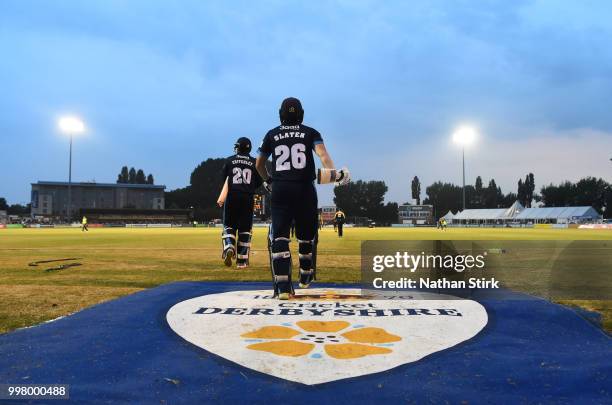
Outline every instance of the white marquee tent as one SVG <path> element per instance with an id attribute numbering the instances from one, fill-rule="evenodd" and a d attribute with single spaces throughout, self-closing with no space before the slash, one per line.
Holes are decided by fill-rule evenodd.
<path id="1" fill-rule="evenodd" d="M 553 207 L 531 208 L 527 208 L 520 212 L 514 219 L 522 222 L 545 223 L 568 223 L 572 222 L 577 223 L 586 222 L 596 220 L 601 218 L 601 216 L 593 207 L 587 206 L 579 206 L 577 207 Z"/>
<path id="2" fill-rule="evenodd" d="M 594 208 L 588 206 L 572 207 L 558 207 L 524 208 L 517 200 L 510 208 L 484 209 L 466 209 L 456 214 L 452 219 L 452 224 L 473 225 L 495 224 L 500 225 L 511 223 L 532 224 L 538 223 L 559 224 L 591 222 L 602 218 Z"/>
<path id="3" fill-rule="evenodd" d="M 446 221 L 450 223 L 453 219 L 455 216 L 455 214 L 453 212 L 449 210 L 442 218 L 446 220 Z"/>

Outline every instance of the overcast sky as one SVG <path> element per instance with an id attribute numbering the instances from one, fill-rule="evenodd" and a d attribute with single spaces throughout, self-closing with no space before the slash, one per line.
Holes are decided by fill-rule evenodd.
<path id="1" fill-rule="evenodd" d="M 83 117 L 89 132 L 74 142 L 74 181 L 114 182 L 122 165 L 140 167 L 170 189 L 187 185 L 192 169 L 205 158 L 229 156 L 236 137 L 247 136 L 257 145 L 267 130 L 277 124 L 279 103 L 287 96 L 300 97 L 305 109 L 305 123 L 320 130 L 337 166 L 349 166 L 354 178 L 385 180 L 390 188 L 386 200 L 402 202 L 410 199 L 410 179 L 417 174 L 425 186 L 437 180 L 461 183 L 460 151 L 450 140 L 454 127 L 467 122 L 479 129 L 479 139 L 466 153 L 468 183 L 480 174 L 486 183 L 493 176 L 504 192 L 515 191 L 518 178 L 533 170 L 538 188 L 544 184 L 591 175 L 612 181 L 612 4 L 607 1 L 301 1 L 117 1 L 3 0 L 0 5 L 0 134 L 1 146 L 0 195 L 12 202 L 29 202 L 30 183 L 39 180 L 67 180 L 69 141 L 56 130 L 56 117 L 69 112 Z M 331 202 L 331 187 L 320 188 L 322 203 Z"/>

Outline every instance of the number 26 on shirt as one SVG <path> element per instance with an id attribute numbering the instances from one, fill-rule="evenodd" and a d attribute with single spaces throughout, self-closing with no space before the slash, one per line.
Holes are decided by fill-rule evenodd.
<path id="1" fill-rule="evenodd" d="M 305 155 L 306 148 L 304 144 L 300 143 L 296 143 L 290 147 L 287 145 L 278 145 L 274 150 L 276 158 L 276 171 L 282 171 L 291 170 L 291 168 L 298 169 L 302 169 L 306 167 L 306 153 Z"/>

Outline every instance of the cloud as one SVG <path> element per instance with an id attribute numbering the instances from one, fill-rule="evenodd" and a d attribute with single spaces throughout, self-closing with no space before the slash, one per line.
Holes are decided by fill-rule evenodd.
<path id="1" fill-rule="evenodd" d="M 564 131 L 523 129 L 519 136 L 500 138 L 494 138 L 483 135 L 477 143 L 466 150 L 466 184 L 474 184 L 477 176 L 482 176 L 485 186 L 492 177 L 505 193 L 516 192 L 518 180 L 530 172 L 534 172 L 536 183 L 536 190 L 551 183 L 557 184 L 565 180 L 575 181 L 587 176 L 601 177 L 610 181 L 612 149 L 612 133 L 596 131 L 587 128 Z M 411 199 L 410 184 L 413 177 L 417 174 L 421 181 L 424 199 L 426 187 L 435 181 L 449 182 L 460 185 L 462 181 L 461 152 L 459 148 L 450 142 L 448 137 L 440 137 L 436 140 L 418 144 L 411 148 L 399 148 L 386 157 L 374 158 L 367 162 L 368 167 L 379 167 L 385 163 L 389 189 L 387 201 L 407 202 Z M 378 173 L 367 174 L 360 170 L 360 175 L 374 179 Z"/>
<path id="2" fill-rule="evenodd" d="M 341 1 L 321 3 L 295 1 L 227 2 L 73 1 L 36 2 L 24 0 L 4 2 L 0 22 L 0 48 L 3 52 L 0 76 L 2 89 L 0 131 L 6 149 L 23 151 L 36 157 L 35 163 L 15 153 L 5 157 L 5 165 L 13 169 L 10 178 L 0 178 L 0 193 L 13 201 L 27 201 L 30 183 L 44 176 L 51 180 L 65 178 L 65 145 L 54 129 L 56 115 L 71 110 L 84 116 L 92 132 L 77 144 L 76 178 L 111 182 L 122 164 L 139 165 L 172 188 L 186 185 L 191 170 L 203 159 L 228 155 L 237 136 L 249 136 L 256 144 L 276 121 L 279 102 L 289 94 L 303 99 L 307 122 L 321 131 L 337 163 L 348 165 L 356 175 L 366 178 L 385 178 L 391 186 L 390 198 L 400 200 L 402 190 L 410 187 L 402 177 L 417 174 L 424 179 L 456 179 L 457 150 L 445 148 L 449 132 L 461 121 L 473 121 L 488 135 L 478 151 L 486 149 L 495 159 L 468 160 L 475 170 L 495 174 L 496 181 L 509 189 L 527 163 L 541 165 L 535 155 L 527 161 L 520 148 L 535 150 L 538 140 L 549 142 L 559 153 L 545 156 L 551 166 L 560 166 L 554 157 L 562 155 L 572 135 L 587 133 L 605 146 L 612 131 L 612 75 L 612 26 L 608 23 L 611 7 L 607 2 L 567 3 L 535 1 L 439 2 L 407 2 Z M 603 170 L 587 160 L 565 160 L 568 172 L 551 171 L 551 182 L 581 173 L 597 175 Z M 533 171 L 544 179 L 549 171 L 543 164 Z M 501 161 L 509 168 L 505 172 L 494 165 Z M 476 166 L 480 160 L 492 166 Z"/>

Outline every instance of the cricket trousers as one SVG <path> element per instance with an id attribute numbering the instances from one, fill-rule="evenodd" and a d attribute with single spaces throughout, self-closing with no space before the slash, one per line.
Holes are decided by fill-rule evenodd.
<path id="1" fill-rule="evenodd" d="M 300 280 L 309 283 L 314 275 L 314 267 L 316 263 L 316 244 L 318 229 L 317 221 L 318 217 L 318 200 L 315 185 L 311 182 L 275 181 L 272 186 L 271 204 L 272 220 L 270 239 L 271 251 L 271 263 L 275 286 L 275 290 L 282 292 L 289 292 L 291 280 L 291 254 L 289 248 L 291 223 L 295 223 L 295 235 L 298 241 L 300 269 Z"/>
<path id="2" fill-rule="evenodd" d="M 233 249 L 236 254 L 237 264 L 248 264 L 251 242 L 252 232 L 254 201 L 253 194 L 241 192 L 229 192 L 224 205 L 223 218 L 223 223 L 224 227 L 222 235 L 223 247 L 224 252 L 229 249 Z"/>

